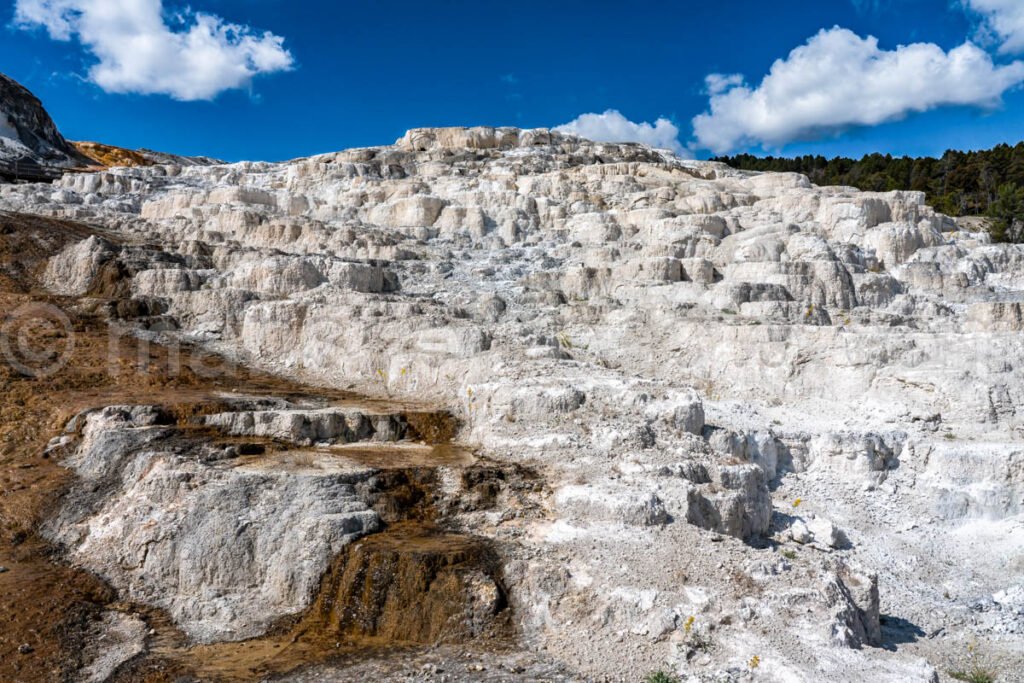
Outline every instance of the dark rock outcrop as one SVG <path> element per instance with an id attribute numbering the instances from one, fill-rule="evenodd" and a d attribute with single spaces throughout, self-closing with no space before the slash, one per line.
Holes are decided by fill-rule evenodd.
<path id="1" fill-rule="evenodd" d="M 94 163 L 75 149 L 61 134 L 38 98 L 23 86 L 7 76 L 0 74 L 0 141 L 0 162 L 10 162 L 21 161 L 46 166 L 60 166 L 65 167 L 88 166 Z"/>

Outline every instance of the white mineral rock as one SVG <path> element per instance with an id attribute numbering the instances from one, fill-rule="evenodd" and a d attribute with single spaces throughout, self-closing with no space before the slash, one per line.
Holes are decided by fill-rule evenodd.
<path id="1" fill-rule="evenodd" d="M 543 475 L 545 492 L 508 545 L 510 597 L 527 641 L 538 642 L 584 677 L 637 680 L 668 661 L 678 670 L 690 665 L 666 632 L 669 612 L 716 624 L 703 673 L 759 655 L 765 680 L 930 681 L 952 647 L 977 635 L 961 616 L 967 605 L 941 595 L 990 594 L 1006 589 L 1006 569 L 1024 561 L 1022 544 L 1003 540 L 998 558 L 957 530 L 967 524 L 1019 524 L 1024 496 L 1024 336 L 1024 246 L 991 243 L 926 206 L 923 194 L 813 186 L 801 175 L 746 173 L 712 162 L 684 161 L 639 145 L 594 143 L 548 131 L 483 128 L 411 130 L 393 146 L 349 150 L 286 162 L 121 169 L 39 185 L 0 186 L 0 208 L 79 219 L 107 229 L 110 238 L 72 245 L 50 262 L 46 280 L 59 293 L 109 296 L 112 286 L 162 314 L 135 320 L 273 372 L 382 397 L 431 402 L 449 408 L 463 423 L 459 438 L 499 461 L 527 463 Z M 300 609 L 338 544 L 375 526 L 350 492 L 356 473 L 210 465 L 145 445 L 145 435 L 161 426 L 124 428 L 90 416 L 87 438 L 70 464 L 82 478 L 105 477 L 117 491 L 88 513 L 68 503 L 51 525 L 75 562 L 93 568 L 135 599 L 166 607 L 190 635 L 206 640 L 252 636 L 277 616 Z M 232 433 L 259 433 L 305 443 L 344 441 L 348 416 L 257 412 L 209 418 Z M 796 546 L 791 572 L 747 574 L 737 569 L 764 555 L 758 539 L 789 529 L 794 540 L 830 551 Z M 946 631 L 936 639 L 889 633 L 880 627 L 879 601 L 909 634 Z M 657 595 L 644 616 L 613 595 Z M 237 533 L 246 550 L 234 558 L 218 548 L 217 539 Z M 828 569 L 837 554 L 866 567 L 861 575 Z M 564 575 L 569 561 L 588 568 L 586 587 Z M 1007 654 L 1024 648 L 1019 631 L 995 647 Z M 699 589 L 711 602 L 700 608 L 688 597 Z M 193 479 L 188 489 L 175 484 L 184 471 Z"/>

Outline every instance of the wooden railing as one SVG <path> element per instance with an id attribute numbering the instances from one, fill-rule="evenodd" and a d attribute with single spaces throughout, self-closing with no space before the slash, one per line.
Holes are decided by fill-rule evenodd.
<path id="1" fill-rule="evenodd" d="M 52 182 L 62 176 L 71 169 L 49 166 L 44 166 L 34 162 L 14 161 L 13 162 L 0 160 L 0 176 L 9 180 L 16 181 L 39 182 Z"/>

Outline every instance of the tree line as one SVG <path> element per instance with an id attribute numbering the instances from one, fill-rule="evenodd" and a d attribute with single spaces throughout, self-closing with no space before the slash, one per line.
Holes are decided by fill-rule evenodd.
<path id="1" fill-rule="evenodd" d="M 924 192 L 928 203 L 937 210 L 950 216 L 986 216 L 990 218 L 990 232 L 997 241 L 1024 242 L 1024 141 L 1015 145 L 1001 144 L 989 150 L 963 152 L 949 149 L 940 157 L 896 157 L 874 153 L 858 159 L 807 155 L 793 158 L 775 157 L 759 157 L 748 154 L 712 158 L 738 169 L 761 171 L 795 172 L 807 175 L 812 182 L 819 185 L 845 185 L 868 191 L 912 190 Z"/>

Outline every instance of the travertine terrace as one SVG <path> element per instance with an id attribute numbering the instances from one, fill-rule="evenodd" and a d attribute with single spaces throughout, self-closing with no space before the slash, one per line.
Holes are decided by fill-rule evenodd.
<path id="1" fill-rule="evenodd" d="M 413 129 L 391 146 L 350 150 L 287 162 L 200 166 L 158 165 L 67 176 L 53 184 L 0 185 L 0 210 L 72 219 L 97 230 L 49 259 L 41 276 L 51 293 L 87 303 L 116 289 L 125 302 L 119 322 L 154 343 L 188 343 L 262 371 L 320 387 L 449 412 L 459 423 L 455 442 L 492 462 L 529 468 L 540 480 L 516 506 L 450 506 L 449 524 L 493 543 L 519 647 L 581 680 L 636 681 L 656 669 L 702 681 L 937 681 L 970 648 L 983 651 L 1007 681 L 1020 680 L 1024 647 L 1024 454 L 1020 431 L 1024 393 L 1024 247 L 994 244 L 925 206 L 923 194 L 813 186 L 801 175 L 745 173 L 632 144 L 600 144 L 539 129 Z M 175 451 L 150 443 L 168 429 L 155 407 L 105 407 L 77 417 L 62 445 L 76 480 L 43 529 L 69 563 L 96 573 L 128 600 L 162 609 L 194 642 L 210 644 L 260 636 L 275 620 L 310 608 L 331 557 L 383 524 L 362 486 L 375 468 L 331 459 L 349 443 L 407 440 L 404 414 L 246 396 L 201 418 L 203 427 L 223 436 L 270 439 L 311 451 L 288 466 L 269 458 L 242 462 L 237 452 Z M 295 680 L 346 679 L 335 664 L 316 664 Z M 438 488 L 458 493 L 451 469 L 439 474 Z M 494 587 L 482 578 L 475 585 L 485 604 Z"/>

